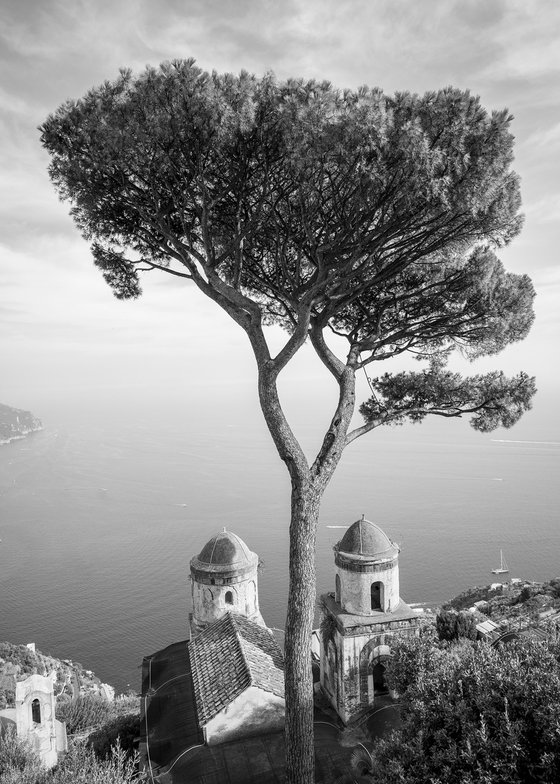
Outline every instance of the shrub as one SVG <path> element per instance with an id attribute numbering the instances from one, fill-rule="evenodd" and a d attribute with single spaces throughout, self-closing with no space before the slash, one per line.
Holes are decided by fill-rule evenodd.
<path id="1" fill-rule="evenodd" d="M 442 641 L 455 641 L 461 638 L 475 640 L 477 635 L 476 626 L 476 621 L 472 613 L 465 611 L 456 612 L 455 610 L 443 610 L 436 616 L 436 627 L 438 638 Z"/>
<path id="2" fill-rule="evenodd" d="M 71 734 L 82 732 L 89 729 L 100 726 L 108 721 L 111 717 L 111 703 L 102 697 L 97 695 L 81 695 L 71 702 L 64 702 L 57 704 L 56 715 L 57 719 L 66 723 L 67 732 Z"/>
<path id="3" fill-rule="evenodd" d="M 456 635 L 457 639 L 464 638 L 475 640 L 477 636 L 476 624 L 476 620 L 472 613 L 465 611 L 460 611 L 457 616 L 456 623 Z"/>
<path id="4" fill-rule="evenodd" d="M 111 718 L 115 718 L 133 713 L 139 715 L 140 711 L 140 696 L 132 691 L 126 694 L 117 696 L 111 704 Z"/>
<path id="5" fill-rule="evenodd" d="M 130 759 L 118 744 L 113 749 L 107 759 L 101 760 L 97 758 L 92 748 L 82 743 L 74 743 L 71 747 L 69 753 L 63 757 L 61 762 L 52 773 L 44 784 L 147 784 L 148 780 L 145 774 L 138 774 L 138 762 L 137 755 Z"/>
<path id="6" fill-rule="evenodd" d="M 439 640 L 446 640 L 450 641 L 456 639 L 457 611 L 450 609 L 452 610 L 442 610 L 436 617 L 436 628 Z"/>
<path id="7" fill-rule="evenodd" d="M 535 590 L 530 586 L 524 586 L 521 591 L 517 599 L 517 603 L 524 603 L 534 596 Z"/>
<path id="8" fill-rule="evenodd" d="M 107 759 L 111 756 L 112 750 L 118 744 L 128 758 L 132 758 L 135 753 L 140 730 L 140 715 L 136 713 L 129 713 L 112 719 L 90 735 L 87 742 L 92 748 L 99 759 Z"/>
<path id="9" fill-rule="evenodd" d="M 28 745 L 17 738 L 14 733 L 6 733 L 0 740 L 0 784 L 149 784 L 146 775 L 138 772 L 138 755 L 128 756 L 118 742 L 104 760 L 99 760 L 91 748 L 82 743 L 75 742 L 70 744 L 69 752 L 60 758 L 58 765 L 52 770 L 48 771 L 43 768 L 34 752 Z"/>
<path id="10" fill-rule="evenodd" d="M 551 580 L 545 585 L 545 589 L 547 589 L 552 596 L 556 599 L 560 598 L 560 579 L 556 578 Z"/>
<path id="11" fill-rule="evenodd" d="M 0 734 L 0 784 L 42 784 L 44 780 L 44 771 L 38 757 L 31 748 L 28 743 L 18 738 L 14 730 L 9 729 Z"/>
<path id="12" fill-rule="evenodd" d="M 495 648 L 484 643 L 464 642 L 458 646 L 413 639 L 395 644 L 387 676 L 398 677 L 402 727 L 376 743 L 372 755 L 371 780 L 379 784 L 442 782 L 446 784 L 557 784 L 560 780 L 560 745 L 557 740 L 560 723 L 560 643 L 520 640 Z"/>
<path id="13" fill-rule="evenodd" d="M 20 671 L 24 674 L 31 674 L 35 672 L 45 675 L 45 666 L 40 656 L 36 653 L 32 651 L 25 645 L 17 645 L 7 642 L 0 642 L 0 658 L 20 666 Z"/>

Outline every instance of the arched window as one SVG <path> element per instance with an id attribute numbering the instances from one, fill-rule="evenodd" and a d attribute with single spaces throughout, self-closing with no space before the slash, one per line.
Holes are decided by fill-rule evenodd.
<path id="1" fill-rule="evenodd" d="M 232 591 L 227 591 L 225 595 L 225 602 L 228 604 L 233 604 L 233 595 Z"/>
<path id="2" fill-rule="evenodd" d="M 341 602 L 341 589 L 340 578 L 338 574 L 336 574 L 335 579 L 335 598 L 336 602 L 340 604 Z"/>
<path id="3" fill-rule="evenodd" d="M 383 586 L 381 582 L 374 582 L 371 586 L 371 610 L 379 610 L 383 608 L 383 603 L 382 590 Z"/>
<path id="4" fill-rule="evenodd" d="M 32 719 L 34 723 L 41 724 L 41 713 L 40 702 L 37 698 L 32 701 L 31 707 L 32 713 Z"/>
<path id="5" fill-rule="evenodd" d="M 211 578 L 211 584 L 214 585 L 215 583 L 215 579 L 213 578 Z"/>

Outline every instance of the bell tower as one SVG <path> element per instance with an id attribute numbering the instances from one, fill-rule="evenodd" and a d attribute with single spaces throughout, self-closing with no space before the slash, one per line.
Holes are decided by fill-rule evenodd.
<path id="1" fill-rule="evenodd" d="M 321 652 L 321 687 L 342 719 L 347 724 L 374 704 L 376 693 L 387 691 L 384 676 L 386 663 L 391 654 L 389 645 L 395 636 L 418 634 L 419 616 L 400 598 L 398 557 L 400 550 L 381 528 L 363 517 L 348 528 L 342 539 L 334 546 L 335 558 L 335 593 L 322 595 Z"/>
<path id="2" fill-rule="evenodd" d="M 189 617 L 190 635 L 192 639 L 203 629 L 230 611 L 238 613 L 265 627 L 259 608 L 258 593 L 258 555 L 250 550 L 240 537 L 224 528 L 221 532 L 212 537 L 203 548 L 199 555 L 192 558 L 190 563 L 192 606 L 193 610 Z"/>

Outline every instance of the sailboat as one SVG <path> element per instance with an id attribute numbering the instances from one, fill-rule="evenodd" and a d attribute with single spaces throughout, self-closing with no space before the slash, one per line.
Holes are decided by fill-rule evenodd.
<path id="1" fill-rule="evenodd" d="M 509 569 L 505 560 L 503 557 L 503 553 L 500 549 L 500 566 L 491 570 L 492 573 L 497 574 L 508 573 Z"/>

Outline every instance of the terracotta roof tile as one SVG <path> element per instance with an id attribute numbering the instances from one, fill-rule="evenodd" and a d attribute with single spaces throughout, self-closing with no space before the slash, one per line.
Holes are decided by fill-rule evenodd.
<path id="1" fill-rule="evenodd" d="M 243 616 L 230 612 L 204 630 L 189 643 L 189 647 L 197 711 L 201 724 L 205 724 L 227 706 L 249 686 L 255 686 L 281 697 L 284 693 L 283 657 L 278 645 L 268 630 Z"/>

